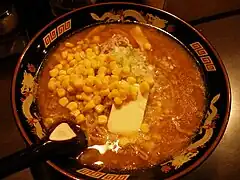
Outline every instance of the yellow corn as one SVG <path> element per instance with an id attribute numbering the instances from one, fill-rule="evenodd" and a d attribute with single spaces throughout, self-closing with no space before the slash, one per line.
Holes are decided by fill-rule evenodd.
<path id="1" fill-rule="evenodd" d="M 93 109 L 96 105 L 93 100 L 90 100 L 85 106 L 84 110 L 88 110 Z"/>
<path id="2" fill-rule="evenodd" d="M 104 90 L 101 90 L 99 94 L 101 95 L 99 96 L 105 97 L 106 95 L 107 97 L 110 92 L 110 90 L 108 88 Z"/>
<path id="3" fill-rule="evenodd" d="M 72 83 L 75 88 L 80 89 L 82 88 L 84 84 L 84 80 L 80 78 L 75 78 Z"/>
<path id="4" fill-rule="evenodd" d="M 71 102 L 65 107 L 71 111 L 73 111 L 77 109 L 78 107 L 78 106 L 77 102 L 72 102 L 74 101 Z"/>
<path id="5" fill-rule="evenodd" d="M 61 55 L 63 59 L 67 59 L 68 55 L 68 51 L 64 50 L 66 51 L 63 51 L 62 50 Z"/>
<path id="6" fill-rule="evenodd" d="M 149 92 L 150 88 L 149 84 L 145 81 L 143 81 L 140 85 L 140 90 L 142 94 Z"/>
<path id="7" fill-rule="evenodd" d="M 142 132 L 146 133 L 149 132 L 149 125 L 147 123 L 143 123 L 140 128 Z"/>
<path id="8" fill-rule="evenodd" d="M 85 116 L 83 114 L 79 114 L 76 118 L 77 125 L 78 124 L 79 124 L 85 121 Z"/>
<path id="9" fill-rule="evenodd" d="M 77 64 L 77 60 L 74 59 L 69 62 L 69 66 L 72 67 L 76 65 Z"/>
<path id="10" fill-rule="evenodd" d="M 116 97 L 115 96 L 114 101 L 116 105 L 121 105 L 122 103 L 122 99 L 118 97 Z"/>
<path id="11" fill-rule="evenodd" d="M 76 109 L 76 110 L 70 112 L 70 114 L 76 117 L 79 115 L 80 115 L 81 111 L 80 113 L 80 110 Z"/>
<path id="12" fill-rule="evenodd" d="M 68 104 L 69 100 L 68 101 L 67 97 L 63 97 L 58 100 L 60 101 L 58 101 L 60 105 L 64 107 Z"/>
<path id="13" fill-rule="evenodd" d="M 65 47 L 71 48 L 75 47 L 73 46 L 75 45 L 69 42 L 66 42 L 65 45 Z"/>
<path id="14" fill-rule="evenodd" d="M 59 75 L 66 75 L 68 73 L 64 70 L 60 70 L 59 73 Z"/>
<path id="15" fill-rule="evenodd" d="M 73 68 L 68 68 L 70 69 L 66 69 L 68 70 L 66 71 L 68 75 L 70 75 L 74 73 L 75 69 Z"/>
<path id="16" fill-rule="evenodd" d="M 58 64 L 54 67 L 60 70 L 64 67 L 63 66 L 60 62 L 60 64 Z"/>
<path id="17" fill-rule="evenodd" d="M 57 91 L 58 96 L 61 97 L 65 96 L 66 94 L 66 90 L 62 88 L 58 88 Z"/>
<path id="18" fill-rule="evenodd" d="M 56 68 L 53 69 L 49 71 L 49 75 L 52 77 L 54 77 L 58 76 L 59 72 L 60 71 Z"/>
<path id="19" fill-rule="evenodd" d="M 52 91 L 56 90 L 57 86 L 56 81 L 52 80 L 51 79 L 48 83 L 48 89 Z"/>
<path id="20" fill-rule="evenodd" d="M 95 106 L 95 111 L 98 113 L 102 113 L 103 112 L 105 108 L 102 104 L 97 104 L 99 105 Z"/>
<path id="21" fill-rule="evenodd" d="M 101 124 L 102 125 L 107 123 L 108 119 L 106 115 L 102 115 L 98 116 L 98 124 Z"/>
<path id="22" fill-rule="evenodd" d="M 131 85 L 136 83 L 136 78 L 132 77 L 128 77 L 127 80 L 128 83 L 131 84 Z"/>
<path id="23" fill-rule="evenodd" d="M 93 100 L 96 105 L 101 103 L 101 96 L 97 95 L 96 94 L 93 98 Z"/>
<path id="24" fill-rule="evenodd" d="M 98 74 L 104 74 L 105 75 L 107 71 L 107 68 L 103 66 L 98 69 Z"/>
<path id="25" fill-rule="evenodd" d="M 86 93 L 90 93 L 94 91 L 93 90 L 91 87 L 84 85 L 83 87 L 83 91 Z"/>
<path id="26" fill-rule="evenodd" d="M 67 61 L 70 61 L 74 59 L 74 57 L 72 53 L 68 53 L 67 57 Z"/>

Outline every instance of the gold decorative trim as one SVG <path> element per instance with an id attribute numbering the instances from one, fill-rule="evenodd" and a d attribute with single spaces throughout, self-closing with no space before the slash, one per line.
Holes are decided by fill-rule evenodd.
<path id="1" fill-rule="evenodd" d="M 115 12 L 105 12 L 102 16 L 98 16 L 98 15 L 94 13 L 90 13 L 91 17 L 95 20 L 97 21 L 114 22 L 128 22 L 130 21 L 129 18 L 133 18 L 137 21 L 145 24 L 149 24 L 155 26 L 159 28 L 165 28 L 168 21 L 165 20 L 153 15 L 149 13 L 148 13 L 145 15 L 142 14 L 144 13 L 141 13 L 135 10 L 127 9 L 129 10 L 122 10 Z"/>

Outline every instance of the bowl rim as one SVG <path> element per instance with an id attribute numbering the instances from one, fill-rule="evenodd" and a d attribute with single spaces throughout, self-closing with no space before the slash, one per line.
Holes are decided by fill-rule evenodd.
<path id="1" fill-rule="evenodd" d="M 89 5 L 75 9 L 60 16 L 54 19 L 43 27 L 41 30 L 39 30 L 29 42 L 23 51 L 21 55 L 18 60 L 17 64 L 14 71 L 14 75 L 12 80 L 11 91 L 11 103 L 15 121 L 17 126 L 21 133 L 21 135 L 28 144 L 29 145 L 34 144 L 27 135 L 27 134 L 22 124 L 16 108 L 15 96 L 16 80 L 19 69 L 26 52 L 27 52 L 29 48 L 40 34 L 45 31 L 48 27 L 66 16 L 74 13 L 75 12 L 80 11 L 84 9 L 94 7 L 114 4 L 119 5 L 131 5 L 140 6 L 155 10 L 160 11 L 173 17 L 180 21 L 187 26 L 193 30 L 200 37 L 205 41 L 216 57 L 220 65 L 222 71 L 226 80 L 226 84 L 227 102 L 226 107 L 227 111 L 224 117 L 223 123 L 219 132 L 215 140 L 201 157 L 196 160 L 195 162 L 185 169 L 174 175 L 166 179 L 169 180 L 176 179 L 182 176 L 187 174 L 196 168 L 204 162 L 213 152 L 221 140 L 223 136 L 227 126 L 229 119 L 231 107 L 231 102 L 232 98 L 229 78 L 225 67 L 222 60 L 217 52 L 210 42 L 197 30 L 189 24 L 180 18 L 173 14 L 161 9 L 147 5 L 135 3 L 127 2 L 109 2 L 105 3 L 101 3 Z M 76 180 L 81 179 L 76 177 L 70 173 L 55 164 L 49 160 L 46 163 L 56 170 L 61 173 L 68 177 Z"/>

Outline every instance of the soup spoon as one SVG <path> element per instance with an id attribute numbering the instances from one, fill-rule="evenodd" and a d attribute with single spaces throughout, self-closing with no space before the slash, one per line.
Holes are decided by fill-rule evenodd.
<path id="1" fill-rule="evenodd" d="M 46 160 L 61 156 L 71 157 L 72 156 L 76 156 L 87 147 L 87 142 L 86 137 L 84 133 L 79 127 L 77 131 L 72 130 L 75 128 L 71 128 L 71 125 L 65 122 L 62 122 L 56 126 L 51 132 L 47 139 L 43 142 L 38 144 L 34 144 L 27 148 L 19 151 L 4 158 L 0 159 L 0 179 L 18 171 L 22 170 L 30 166 L 39 161 L 46 161 Z"/>

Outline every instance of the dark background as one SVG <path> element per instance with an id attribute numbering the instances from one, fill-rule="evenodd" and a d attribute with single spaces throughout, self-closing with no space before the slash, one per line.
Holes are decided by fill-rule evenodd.
<path id="1" fill-rule="evenodd" d="M 232 106 L 230 118 L 225 134 L 217 148 L 207 160 L 198 168 L 181 179 L 188 180 L 196 179 L 197 180 L 223 180 L 227 179 L 231 180 L 240 179 L 240 154 L 240 145 L 239 141 L 240 135 L 240 107 L 240 92 L 239 88 L 240 82 L 240 52 L 239 48 L 240 40 L 240 0 L 203 0 L 199 1 L 195 0 L 166 0 L 164 4 L 159 0 L 140 1 L 166 10 L 180 17 L 194 25 L 210 42 L 218 52 L 226 67 L 230 80 L 232 91 Z M 11 108 L 10 95 L 11 80 L 19 53 L 0 60 L 0 140 L 0 157 L 5 156 L 25 147 L 25 143 L 18 130 L 15 123 Z M 30 38 L 41 28 L 53 18 L 48 0 L 9 0 L 4 3 L 15 3 L 16 9 L 20 16 L 20 22 L 19 31 L 26 32 L 26 37 Z M 32 167 L 33 176 L 30 172 L 30 168 L 10 176 L 5 180 L 30 180 L 35 179 L 40 180 L 45 179 L 49 180 L 62 179 L 64 178 L 61 176 L 43 163 Z M 5 1 L 1 0 L 0 5 Z"/>

